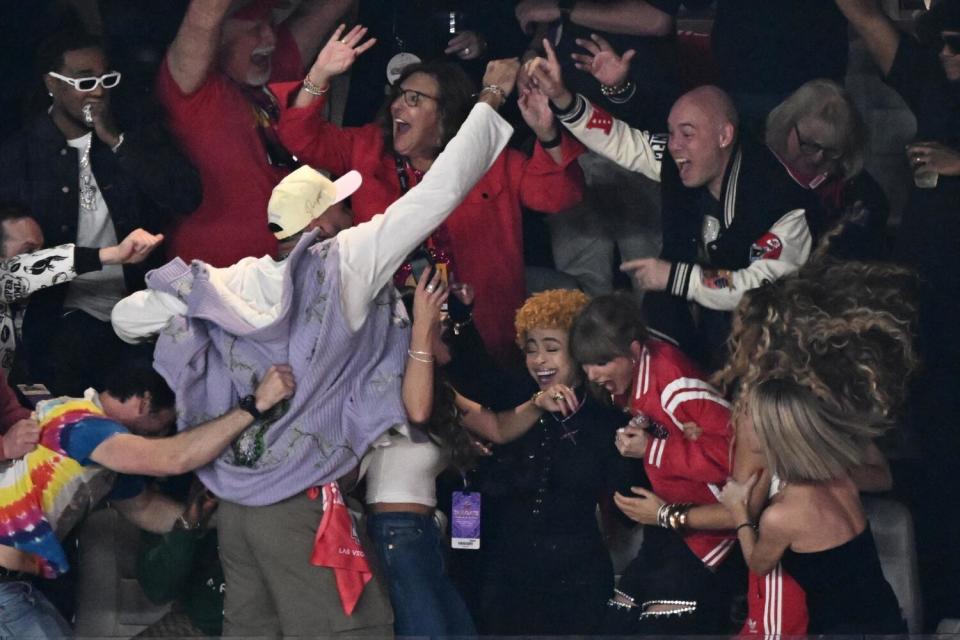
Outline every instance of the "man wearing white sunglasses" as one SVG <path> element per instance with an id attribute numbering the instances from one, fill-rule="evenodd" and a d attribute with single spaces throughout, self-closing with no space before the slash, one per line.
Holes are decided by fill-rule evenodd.
<path id="1" fill-rule="evenodd" d="M 110 247 L 138 228 L 159 234 L 174 215 L 190 213 L 200 201 L 201 189 L 198 175 L 157 123 L 149 123 L 144 110 L 137 108 L 118 109 L 111 97 L 121 84 L 121 75 L 112 68 L 98 39 L 82 33 L 60 33 L 48 39 L 38 53 L 38 68 L 50 105 L 0 147 L 0 202 L 20 205 L 32 213 L 50 246 L 70 244 L 94 248 Z M 57 393 L 75 395 L 91 382 L 96 385 L 117 358 L 123 357 L 125 346 L 114 336 L 108 320 L 115 302 L 143 285 L 143 276 L 149 265 L 143 267 L 111 265 L 79 275 L 66 286 L 35 292 L 23 323 L 23 343 L 17 353 L 18 369 L 33 382 L 43 382 Z"/>

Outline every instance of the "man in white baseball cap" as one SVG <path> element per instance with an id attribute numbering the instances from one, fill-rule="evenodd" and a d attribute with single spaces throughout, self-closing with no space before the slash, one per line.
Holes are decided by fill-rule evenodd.
<path id="1" fill-rule="evenodd" d="M 113 326 L 121 338 L 134 342 L 158 334 L 154 366 L 177 394 L 178 429 L 189 429 L 204 416 L 219 416 L 238 404 L 254 416 L 254 422 L 217 460 L 197 472 L 202 481 L 219 499 L 219 545 L 227 583 L 224 636 L 279 636 L 392 635 L 392 612 L 383 582 L 364 570 L 347 580 L 349 557 L 325 561 L 351 543 L 314 547 L 316 526 L 325 515 L 323 503 L 311 489 L 322 486 L 325 496 L 333 483 L 353 471 L 369 446 L 391 428 L 407 422 L 400 391 L 409 338 L 409 322 L 390 280 L 404 260 L 452 212 L 494 162 L 510 137 L 511 127 L 493 111 L 514 86 L 517 61 L 493 61 L 486 75 L 501 91 L 481 93 L 472 112 L 421 182 L 379 215 L 318 244 L 319 229 L 304 232 L 286 260 L 246 258 L 226 269 L 175 260 L 147 275 L 148 290 L 123 299 L 114 309 Z M 341 201 L 360 185 L 354 171 L 332 182 L 310 169 L 299 169 L 277 185 L 268 205 L 269 222 L 278 238 L 290 238 L 311 226 L 330 205 Z M 276 363 L 288 363 L 296 381 L 295 393 L 270 412 L 248 400 L 257 380 Z"/>
<path id="2" fill-rule="evenodd" d="M 362 182 L 359 172 L 353 170 L 333 182 L 323 174 L 308 166 L 303 166 L 285 177 L 274 189 L 268 204 L 268 226 L 280 243 L 280 256 L 285 257 L 293 249 L 301 234 L 316 228 L 321 229 L 319 239 L 326 239 L 334 236 L 340 231 L 352 225 L 352 214 L 343 202 L 358 189 Z"/>

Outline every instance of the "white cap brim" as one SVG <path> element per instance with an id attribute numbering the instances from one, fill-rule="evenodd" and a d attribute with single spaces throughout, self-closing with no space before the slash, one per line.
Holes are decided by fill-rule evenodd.
<path id="1" fill-rule="evenodd" d="M 332 204 L 340 202 L 352 195 L 362 185 L 362 176 L 357 170 L 351 170 L 332 183 L 336 189 L 336 198 Z"/>

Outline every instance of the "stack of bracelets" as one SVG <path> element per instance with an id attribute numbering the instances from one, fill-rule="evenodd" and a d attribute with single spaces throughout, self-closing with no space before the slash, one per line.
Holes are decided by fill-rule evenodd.
<path id="1" fill-rule="evenodd" d="M 662 528 L 666 528 L 679 531 L 686 529 L 688 514 L 693 505 L 692 503 L 671 503 L 664 504 L 658 509 L 657 516 L 657 525 Z"/>

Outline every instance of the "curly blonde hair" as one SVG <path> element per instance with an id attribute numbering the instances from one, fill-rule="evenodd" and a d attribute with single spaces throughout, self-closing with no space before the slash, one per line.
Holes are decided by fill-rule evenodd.
<path id="1" fill-rule="evenodd" d="M 590 300 L 588 296 L 579 290 L 559 289 L 553 289 L 537 293 L 529 297 L 516 313 L 515 320 L 516 339 L 518 346 L 522 349 L 528 333 L 534 329 L 556 329 L 568 332 L 574 320 Z"/>
<path id="2" fill-rule="evenodd" d="M 824 261 L 806 266 L 797 276 L 767 284 L 746 293 L 735 313 L 729 345 L 731 354 L 725 367 L 715 375 L 714 382 L 735 395 L 735 420 L 754 411 L 750 398 L 758 399 L 753 388 L 771 380 L 792 381 L 810 393 L 822 406 L 813 413 L 832 427 L 835 438 L 820 439 L 815 448 L 831 469 L 842 462 L 847 469 L 856 457 L 848 442 L 876 436 L 889 427 L 905 395 L 908 379 L 918 365 L 913 343 L 916 314 L 917 279 L 911 270 L 891 265 Z M 798 464 L 790 476 L 823 479 L 823 470 L 811 464 Z M 755 424 L 758 434 L 768 426 Z M 780 443 L 789 450 L 794 444 Z"/>

